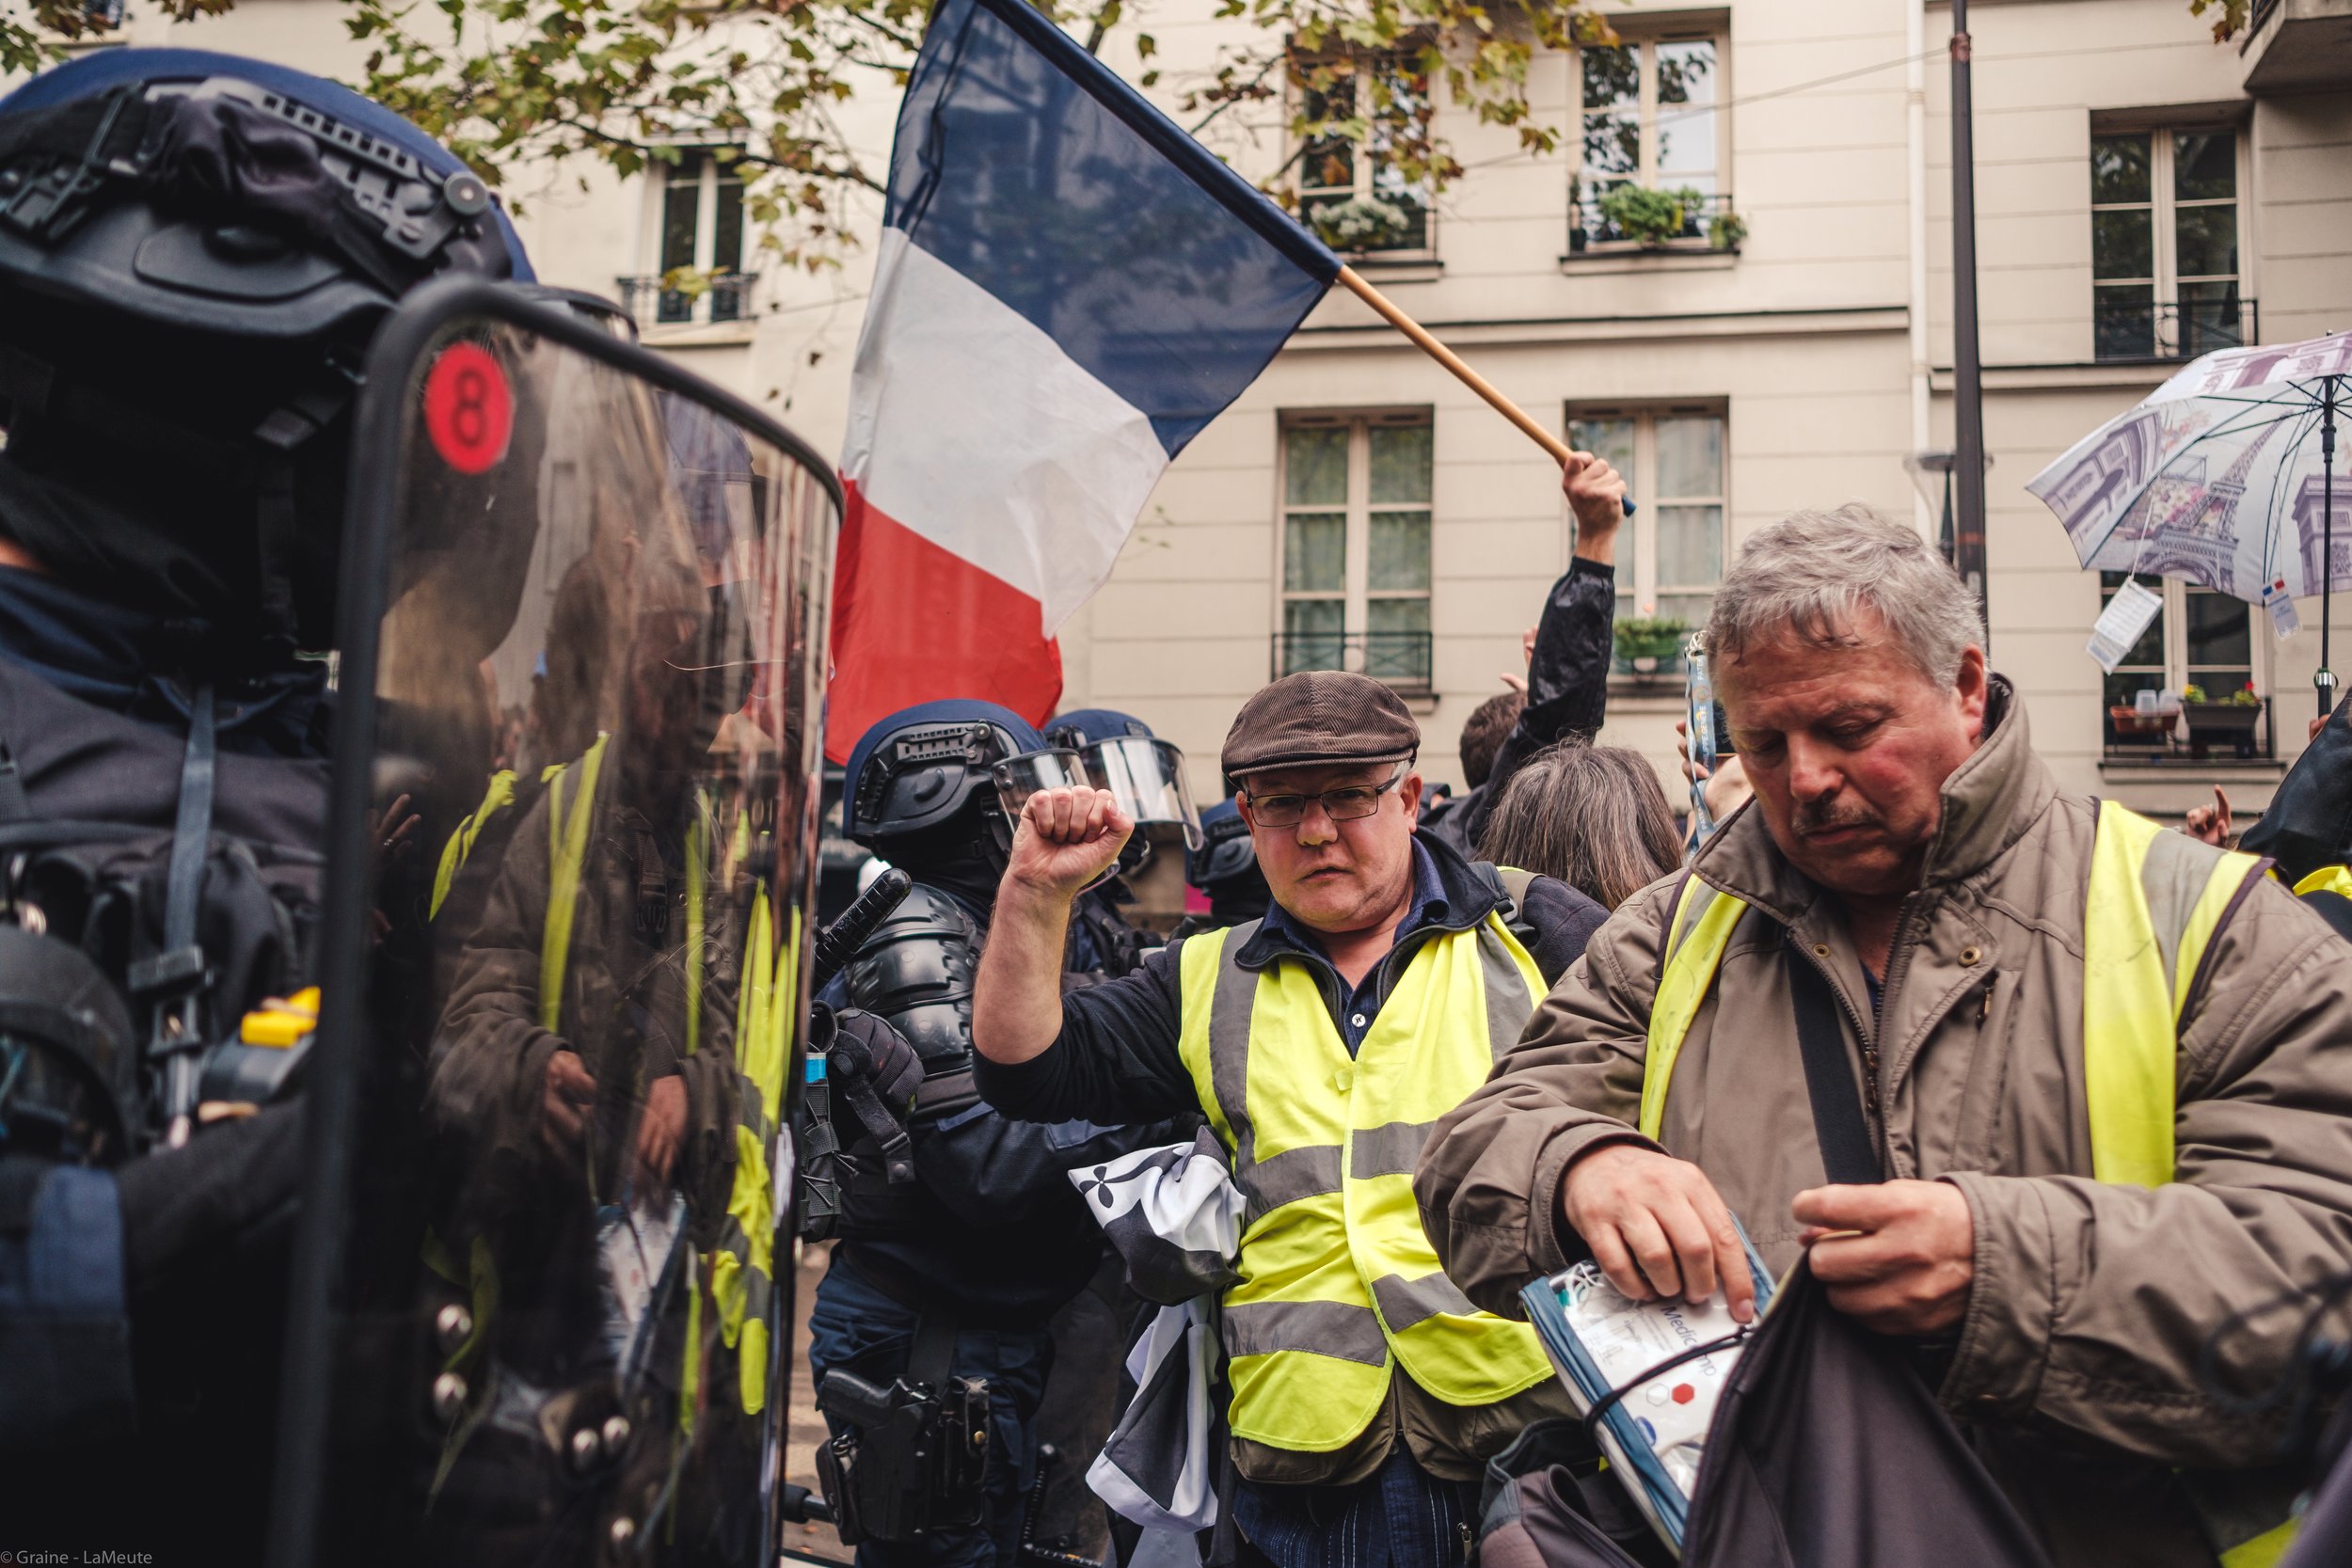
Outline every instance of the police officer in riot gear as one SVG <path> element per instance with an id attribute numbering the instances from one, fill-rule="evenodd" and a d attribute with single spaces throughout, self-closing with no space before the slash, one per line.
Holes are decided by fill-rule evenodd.
<path id="1" fill-rule="evenodd" d="M 895 1380 L 985 1386 L 990 1436 L 977 1497 L 934 1497 L 921 1536 L 850 1527 L 862 1565 L 1015 1563 L 1036 1455 L 1033 1425 L 1054 1357 L 1047 1320 L 1085 1288 L 1104 1256 L 1101 1233 L 1065 1173 L 1079 1163 L 1164 1138 L 1165 1128 L 1125 1133 L 1079 1124 L 1052 1128 L 1008 1122 L 978 1101 L 971 1087 L 970 994 L 988 916 L 1009 844 L 1009 827 L 991 776 L 996 763 L 1046 751 L 1044 736 L 1007 708 L 971 700 L 919 705 L 877 722 L 853 749 L 844 782 L 846 834 L 914 878 L 914 888 L 851 962 L 839 988 L 845 1001 L 891 1023 L 924 1061 L 911 1123 L 916 1181 L 890 1185 L 868 1146 L 839 1214 L 836 1244 L 811 1319 L 811 1369 L 835 1445 L 863 1467 L 893 1464 L 883 1434 L 839 1397 L 846 1388 L 884 1388 Z M 1066 963 L 1073 984 L 1098 973 L 1105 961 L 1086 932 L 1077 933 Z M 834 1482 L 864 1495 L 855 1475 Z M 855 1145 L 856 1129 L 842 1127 L 842 1143 Z"/>
<path id="2" fill-rule="evenodd" d="M 328 82 L 256 62 L 181 50 L 97 53 L 38 77 L 0 102 L 0 1425 L 12 1526 L 37 1525 L 45 1512 L 143 1544 L 196 1537 L 226 1559 L 257 1559 L 301 1130 L 299 1087 L 313 986 L 332 700 L 326 686 L 352 404 L 369 335 L 405 293 L 438 274 L 529 278 L 519 243 L 477 177 L 415 128 Z M 385 821 L 384 853 L 408 847 L 402 820 Z"/>
<path id="3" fill-rule="evenodd" d="M 1257 863 L 1254 847 L 1236 800 L 1227 799 L 1200 812 L 1203 846 L 1186 856 L 1186 883 L 1208 898 L 1211 910 L 1204 915 L 1190 915 L 1177 932 L 1178 937 L 1233 926 L 1263 917 L 1271 901 L 1271 891 Z"/>

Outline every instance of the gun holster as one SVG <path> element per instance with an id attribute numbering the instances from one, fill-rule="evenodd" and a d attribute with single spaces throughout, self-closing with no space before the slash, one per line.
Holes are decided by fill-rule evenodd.
<path id="1" fill-rule="evenodd" d="M 920 1541 L 935 1528 L 977 1526 L 982 1512 L 982 1482 L 989 1448 L 989 1401 L 986 1382 L 948 1374 L 956 1328 L 952 1321 L 928 1310 L 919 1319 L 908 1370 L 884 1387 L 843 1370 L 830 1370 L 816 1388 L 818 1409 L 848 1428 L 819 1448 L 816 1456 L 820 1486 L 845 1546 L 873 1540 L 899 1543 Z"/>

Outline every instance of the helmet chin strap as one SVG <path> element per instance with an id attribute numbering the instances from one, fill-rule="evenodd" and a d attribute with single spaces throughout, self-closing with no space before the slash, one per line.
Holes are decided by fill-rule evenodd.
<path id="1" fill-rule="evenodd" d="M 297 623 L 293 576 L 300 531 L 297 500 L 298 456 L 304 447 L 349 406 L 361 379 L 329 354 L 315 382 L 264 417 L 252 435 L 262 449 L 257 478 L 257 575 L 263 623 L 295 634 Z"/>

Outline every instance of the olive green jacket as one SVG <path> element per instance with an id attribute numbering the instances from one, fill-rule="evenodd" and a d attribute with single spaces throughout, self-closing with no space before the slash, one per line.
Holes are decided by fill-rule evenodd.
<path id="1" fill-rule="evenodd" d="M 2178 1180 L 2154 1191 L 2094 1182 L 2082 1077 L 2083 925 L 2097 803 L 2061 791 L 2029 746 L 2022 705 L 1998 678 L 1984 742 L 1945 784 L 1943 824 L 1900 921 L 1877 1018 L 1837 904 L 1784 860 L 1753 808 L 1732 818 L 1695 863 L 1706 881 L 1750 903 L 1677 1061 L 1661 1132 L 1665 1148 L 1705 1169 L 1777 1274 L 1799 1254 L 1791 1198 L 1822 1179 L 1784 963 L 1785 929 L 1817 960 L 1839 997 L 1856 1083 L 1887 1176 L 1948 1180 L 1966 1196 L 1975 1227 L 1974 1281 L 1963 1323 L 1943 1354 L 1939 1393 L 2061 1565 L 2212 1563 L 2175 1467 L 2258 1467 L 2274 1456 L 2280 1425 L 2219 1402 L 2198 1375 L 2200 1349 L 2236 1313 L 2352 1268 L 2352 951 L 2282 886 L 2258 877 L 2217 936 L 2182 1021 L 2175 1125 Z M 1633 1140 L 1651 1005 L 1679 874 L 1635 895 L 1593 939 L 1483 1088 L 1443 1120 L 1422 1158 L 1415 1186 L 1425 1227 L 1453 1279 L 1479 1305 L 1502 1312 L 1532 1275 L 1560 1270 L 1583 1248 L 1554 1224 L 1563 1170 L 1600 1141 Z M 2218 1365 L 2235 1389 L 2261 1390 L 2287 1375 L 2299 1312 L 2276 1311 L 2226 1339 Z"/>

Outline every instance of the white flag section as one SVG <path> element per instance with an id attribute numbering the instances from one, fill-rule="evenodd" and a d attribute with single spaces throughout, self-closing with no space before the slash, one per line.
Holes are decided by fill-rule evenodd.
<path id="1" fill-rule="evenodd" d="M 866 505 L 1041 604 L 1043 630 L 1055 632 L 1106 578 L 1138 513 L 1169 460 L 1148 417 L 1077 363 L 1043 330 L 894 229 L 884 229 L 872 297 L 853 374 L 850 417 L 843 463 Z"/>

